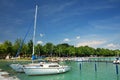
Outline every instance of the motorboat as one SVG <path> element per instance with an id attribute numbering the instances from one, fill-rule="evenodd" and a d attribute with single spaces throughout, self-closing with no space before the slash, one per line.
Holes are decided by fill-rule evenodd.
<path id="1" fill-rule="evenodd" d="M 28 75 L 44 75 L 55 74 L 64 73 L 70 70 L 72 68 L 69 66 L 65 65 L 61 65 L 57 63 L 55 63 L 51 62 L 53 63 L 48 62 L 50 63 L 42 62 L 40 63 L 38 64 L 40 65 L 25 65 L 23 69 L 24 69 L 24 72 Z"/>

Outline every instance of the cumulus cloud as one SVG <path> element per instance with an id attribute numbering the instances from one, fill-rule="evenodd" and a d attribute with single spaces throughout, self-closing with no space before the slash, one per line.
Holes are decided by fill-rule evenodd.
<path id="1" fill-rule="evenodd" d="M 119 44 L 109 43 L 111 44 L 107 44 L 106 47 L 106 48 L 113 49 L 119 49 L 120 47 L 120 45 Z"/>
<path id="2" fill-rule="evenodd" d="M 108 47 L 114 47 L 114 48 L 118 45 L 116 45 L 112 43 L 111 43 L 106 46 Z"/>
<path id="3" fill-rule="evenodd" d="M 85 46 L 97 47 L 98 46 L 105 43 L 107 41 L 84 41 L 86 42 L 81 42 L 76 45 L 76 47 Z"/>
<path id="4" fill-rule="evenodd" d="M 45 35 L 41 33 L 40 32 L 40 37 L 43 37 Z"/>
<path id="5" fill-rule="evenodd" d="M 69 40 L 71 39 L 66 38 L 62 41 L 67 42 L 71 41 Z"/>
<path id="6" fill-rule="evenodd" d="M 77 36 L 76 39 L 80 39 L 80 36 Z"/>
<path id="7" fill-rule="evenodd" d="M 37 44 L 43 44 L 43 41 L 37 41 Z"/>

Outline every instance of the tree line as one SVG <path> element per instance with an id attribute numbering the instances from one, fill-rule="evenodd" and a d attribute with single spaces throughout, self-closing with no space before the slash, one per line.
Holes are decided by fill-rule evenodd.
<path id="1" fill-rule="evenodd" d="M 79 57 L 88 56 L 86 57 L 91 56 L 115 56 L 120 55 L 120 50 L 113 50 L 102 48 L 95 48 L 97 49 L 87 46 L 74 47 L 73 45 L 68 45 L 70 44 L 65 43 L 54 45 L 53 43 L 49 42 L 44 45 L 39 44 L 35 45 L 34 44 L 35 48 L 35 55 L 40 56 L 46 56 L 61 57 L 70 57 L 75 56 Z M 17 39 L 14 43 L 11 42 L 7 40 L 8 41 L 4 41 L 4 43 L 0 44 L 0 58 L 4 58 L 8 55 L 12 57 L 16 57 L 15 56 L 17 57 L 19 55 L 24 58 L 27 57 L 31 57 L 33 48 L 33 42 L 32 40 L 28 41 L 28 43 L 22 43 L 22 40 L 21 39 Z M 20 53 L 17 55 L 15 54 Z M 22 45 L 22 46 L 19 45 L 23 44 Z"/>

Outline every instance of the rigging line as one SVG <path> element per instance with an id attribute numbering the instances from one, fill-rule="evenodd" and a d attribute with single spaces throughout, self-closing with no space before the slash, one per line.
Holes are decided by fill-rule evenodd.
<path id="1" fill-rule="evenodd" d="M 15 57 L 19 57 L 18 56 L 20 53 L 20 51 L 26 38 L 31 28 L 31 25 L 28 29 L 26 34 L 25 35 L 25 36 L 22 41 L 19 48 Z"/>

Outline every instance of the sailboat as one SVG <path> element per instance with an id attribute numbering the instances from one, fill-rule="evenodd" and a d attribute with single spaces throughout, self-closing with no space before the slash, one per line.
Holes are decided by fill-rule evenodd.
<path id="1" fill-rule="evenodd" d="M 61 65 L 57 63 L 49 62 L 42 62 L 38 63 L 34 63 L 26 65 L 23 66 L 24 72 L 28 75 L 40 75 L 53 74 L 63 73 L 68 71 L 72 68 L 69 66 L 65 65 Z M 37 10 L 38 6 L 36 5 L 35 17 L 34 26 L 33 42 L 33 49 L 32 60 L 34 60 L 34 51 L 35 37 L 36 23 L 37 14 Z"/>
<path id="2" fill-rule="evenodd" d="M 13 63 L 9 65 L 11 68 L 17 72 L 24 72 L 23 67 L 25 65 L 23 65 L 19 63 Z M 35 17 L 34 24 L 34 28 L 33 41 L 33 48 L 32 61 L 33 61 L 35 57 L 34 54 L 34 50 L 35 36 L 36 25 L 37 11 L 37 4 L 36 7 Z M 16 60 L 16 58 L 19 54 L 20 50 L 22 47 L 22 45 L 28 33 L 30 28 L 29 28 L 23 40 L 20 45 L 20 48 L 19 48 L 15 58 Z M 34 62 L 27 64 L 28 65 L 39 65 L 34 63 L 34 64 L 32 63 Z"/>
<path id="3" fill-rule="evenodd" d="M 20 63 L 13 63 L 9 65 L 10 67 L 17 72 L 24 72 L 23 67 L 24 65 L 20 64 Z M 18 50 L 15 58 L 15 61 L 20 52 L 21 47 L 22 48 L 22 45 L 30 29 L 30 28 L 28 30 L 23 40 L 22 41 Z M 34 46 L 33 46 L 33 52 L 34 52 Z M 36 18 L 34 23 L 36 23 Z M 33 36 L 35 36 L 35 31 Z M 36 26 L 36 24 L 33 25 Z M 33 38 L 33 41 L 34 41 L 34 38 Z M 31 65 L 31 63 L 29 65 Z M 34 56 L 33 56 L 34 59 Z M 34 29 L 35 30 L 35 29 Z M 34 44 L 33 44 L 34 45 Z M 34 53 L 33 53 L 34 54 Z"/>

